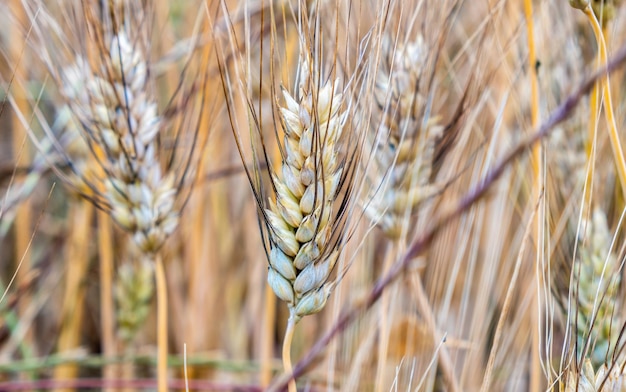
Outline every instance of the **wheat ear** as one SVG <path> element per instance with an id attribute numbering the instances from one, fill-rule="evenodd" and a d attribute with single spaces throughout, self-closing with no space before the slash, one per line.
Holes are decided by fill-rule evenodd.
<path id="1" fill-rule="evenodd" d="M 564 392 L 622 392 L 626 391 L 626 369 L 622 366 L 617 365 L 609 366 L 605 364 L 596 372 L 594 369 L 590 359 L 587 359 L 583 362 L 581 371 L 569 371 L 566 378 Z"/>
<path id="2" fill-rule="evenodd" d="M 268 282 L 277 296 L 288 304 L 289 312 L 289 327 L 285 339 L 283 354 L 286 370 L 290 369 L 290 344 L 294 326 L 302 317 L 318 312 L 323 308 L 334 284 L 328 281 L 339 255 L 339 251 L 332 240 L 335 217 L 333 211 L 343 170 L 340 159 L 340 140 L 346 119 L 346 112 L 341 110 L 343 98 L 337 81 L 328 83 L 317 89 L 319 81 L 311 72 L 311 59 L 302 53 L 299 64 L 299 84 L 297 94 L 292 95 L 285 89 L 281 90 L 285 104 L 279 106 L 282 128 L 284 132 L 282 147 L 284 154 L 280 169 L 271 175 L 276 193 L 275 199 L 271 199 L 265 211 L 267 217 L 270 243 Z M 291 391 L 295 389 L 295 381 L 290 386 Z"/>
<path id="3" fill-rule="evenodd" d="M 368 170 L 369 180 L 372 184 L 373 194 L 369 195 L 365 211 L 368 217 L 380 227 L 388 237 L 397 238 L 402 234 L 402 226 L 406 216 L 411 214 L 423 201 L 437 192 L 437 187 L 430 182 L 437 144 L 442 135 L 443 127 L 437 124 L 436 119 L 423 120 L 422 116 L 426 101 L 419 93 L 418 89 L 428 49 L 421 36 L 409 43 L 396 42 L 391 36 L 385 35 L 382 42 L 382 60 L 379 65 L 374 93 L 377 106 L 373 113 L 373 123 L 379 127 L 368 135 L 373 156 L 372 167 Z"/>

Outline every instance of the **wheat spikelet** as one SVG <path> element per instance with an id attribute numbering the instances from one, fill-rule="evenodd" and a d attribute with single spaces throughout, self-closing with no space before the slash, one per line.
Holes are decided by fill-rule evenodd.
<path id="1" fill-rule="evenodd" d="M 375 192 L 370 195 L 365 212 L 372 221 L 377 222 L 386 235 L 395 238 L 401 235 L 404 217 L 412 212 L 423 201 L 434 194 L 438 190 L 431 182 L 432 170 L 438 142 L 441 138 L 443 129 L 433 118 L 423 121 L 425 99 L 419 92 L 420 78 L 426 62 L 427 47 L 420 35 L 410 43 L 397 42 L 388 35 L 384 35 L 382 43 L 382 53 L 376 80 L 374 95 L 377 107 L 373 114 L 373 123 L 380 126 L 369 134 L 369 142 L 372 147 L 373 163 L 368 171 Z"/>
<path id="2" fill-rule="evenodd" d="M 302 54 L 300 60 L 299 93 L 292 95 L 283 88 L 284 106 L 280 106 L 281 124 L 285 135 L 283 141 L 284 156 L 280 171 L 271 175 L 277 196 L 269 202 L 265 213 L 268 219 L 270 243 L 268 282 L 278 297 L 287 302 L 292 316 L 297 321 L 302 317 L 319 311 L 324 307 L 333 284 L 327 281 L 340 253 L 331 246 L 332 228 L 334 224 L 333 206 L 338 192 L 342 173 L 340 158 L 340 141 L 347 113 L 340 110 L 343 98 L 337 81 L 325 84 L 317 91 L 317 78 L 311 74 L 311 59 Z"/>

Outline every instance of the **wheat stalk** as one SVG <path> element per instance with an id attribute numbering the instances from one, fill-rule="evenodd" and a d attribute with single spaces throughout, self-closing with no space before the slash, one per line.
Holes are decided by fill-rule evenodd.
<path id="1" fill-rule="evenodd" d="M 602 90 L 602 97 L 604 100 L 605 116 L 607 124 L 609 127 L 609 136 L 614 158 L 616 164 L 617 172 L 623 195 L 626 195 L 626 162 L 620 140 L 612 102 L 612 95 L 610 89 L 610 80 L 608 74 L 601 80 Z M 598 48 L 597 60 L 599 65 L 606 63 L 608 58 L 606 40 L 602 29 L 589 0 L 570 0 L 570 5 L 575 8 L 580 10 L 585 14 L 589 21 L 593 30 Z"/>

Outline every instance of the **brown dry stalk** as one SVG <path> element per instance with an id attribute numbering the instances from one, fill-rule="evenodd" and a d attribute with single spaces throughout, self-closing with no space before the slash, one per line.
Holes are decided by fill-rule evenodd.
<path id="1" fill-rule="evenodd" d="M 20 126 L 19 120 L 15 112 L 19 112 L 22 116 L 30 117 L 31 110 L 28 100 L 28 93 L 24 84 L 26 81 L 28 60 L 23 56 L 27 43 L 21 32 L 22 25 L 26 25 L 27 19 L 19 0 L 11 0 L 10 8 L 14 14 L 14 23 L 10 25 L 9 38 L 9 60 L 15 65 L 13 77 L 18 81 L 13 84 L 12 93 L 15 99 L 14 113 L 12 119 L 12 148 L 14 164 L 19 167 L 28 164 L 30 157 L 29 146 L 26 142 L 27 134 L 24 127 Z M 14 232 L 15 243 L 14 252 L 16 261 L 15 266 L 23 257 L 17 278 L 17 285 L 25 283 L 31 269 L 31 256 L 28 250 L 28 246 L 32 232 L 32 215 L 30 203 L 23 201 L 16 207 Z M 29 292 L 19 297 L 19 314 L 24 313 L 30 301 Z M 28 332 L 26 342 L 32 342 L 32 333 Z"/>
<path id="2" fill-rule="evenodd" d="M 504 302 L 502 307 L 502 311 L 499 317 L 492 345 L 489 352 L 489 357 L 482 383 L 481 392 L 491 391 L 492 375 L 495 364 L 495 359 L 500 346 L 502 333 L 505 322 L 510 312 L 513 293 L 518 281 L 518 277 L 521 265 L 524 258 L 524 254 L 531 234 L 534 233 L 533 229 L 533 222 L 536 226 L 535 216 L 541 204 L 540 199 L 532 212 L 530 216 L 524 232 L 524 236 L 521 244 L 515 264 L 514 271 L 507 289 Z M 535 377 L 533 368 L 531 386 L 535 387 Z M 535 360 L 535 353 L 533 348 L 533 364 Z"/>
<path id="3" fill-rule="evenodd" d="M 58 352 L 75 349 L 81 344 L 84 304 L 85 288 L 84 281 L 89 263 L 89 242 L 94 211 L 93 205 L 84 199 L 76 203 L 72 208 L 70 221 L 71 225 L 70 239 L 68 245 L 66 260 L 72 261 L 66 265 L 65 290 L 61 317 L 62 323 L 57 348 Z M 69 364 L 57 367 L 54 372 L 54 379 L 59 380 L 75 379 L 78 374 L 78 364 Z M 59 391 L 70 391 L 70 389 L 62 389 Z"/>
<path id="4" fill-rule="evenodd" d="M 543 256 L 543 227 L 544 222 L 542 206 L 544 202 L 542 189 L 544 180 L 542 158 L 542 152 L 541 143 L 537 143 L 533 148 L 531 161 L 533 170 L 533 183 L 532 198 L 528 203 L 539 202 L 538 212 L 533 208 L 532 213 L 536 220 L 533 231 L 533 240 L 537 247 L 537 264 Z M 533 9 L 532 0 L 524 0 L 524 12 L 525 16 L 528 46 L 528 67 L 530 80 L 531 94 L 531 127 L 534 129 L 539 126 L 539 88 L 537 75 L 535 39 L 534 32 Z M 532 335 L 531 377 L 530 388 L 532 392 L 539 392 L 541 379 L 541 360 L 539 351 L 540 343 L 539 328 L 533 328 Z M 540 313 L 540 299 L 537 295 L 534 302 L 535 308 L 533 314 L 536 315 Z M 483 381 L 483 386 L 491 381 L 485 375 L 485 381 Z M 488 390 L 487 386 L 482 390 Z"/>

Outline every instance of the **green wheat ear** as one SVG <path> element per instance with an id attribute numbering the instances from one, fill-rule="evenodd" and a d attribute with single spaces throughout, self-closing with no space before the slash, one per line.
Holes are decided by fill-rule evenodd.
<path id="1" fill-rule="evenodd" d="M 584 222 L 580 232 L 580 248 L 576 262 L 575 271 L 578 287 L 576 323 L 578 344 L 579 350 L 585 347 L 585 342 L 589 341 L 589 352 L 587 356 L 596 370 L 603 365 L 615 346 L 618 335 L 616 328 L 620 325 L 619 314 L 618 310 L 621 302 L 618 297 L 618 291 L 620 279 L 618 258 L 611 250 L 612 236 L 608 226 L 605 213 L 601 210 L 596 208 L 593 212 L 592 219 Z"/>
<path id="2" fill-rule="evenodd" d="M 570 5 L 574 8 L 582 10 L 589 6 L 590 2 L 589 0 L 569 0 Z"/>
<path id="3" fill-rule="evenodd" d="M 143 261 L 136 263 L 125 263 L 119 269 L 114 286 L 114 297 L 117 305 L 116 310 L 117 328 L 117 332 L 120 338 L 128 344 L 133 340 L 139 330 L 143 325 L 145 320 L 150 313 L 151 301 L 154 291 L 154 269 L 149 261 Z"/>

